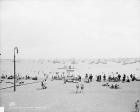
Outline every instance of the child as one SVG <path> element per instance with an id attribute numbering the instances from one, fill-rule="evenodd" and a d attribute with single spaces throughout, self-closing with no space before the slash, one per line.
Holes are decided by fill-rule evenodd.
<path id="1" fill-rule="evenodd" d="M 79 85 L 79 83 L 77 83 L 76 86 L 76 93 L 78 93 Z"/>
<path id="2" fill-rule="evenodd" d="M 45 90 L 47 87 L 47 79 L 45 79 L 44 82 Z"/>
<path id="3" fill-rule="evenodd" d="M 81 91 L 79 92 L 83 93 L 84 85 L 85 84 L 81 83 Z"/>
<path id="4" fill-rule="evenodd" d="M 46 89 L 48 87 L 46 86 L 47 84 L 46 78 L 45 80 L 41 82 L 41 85 L 43 89 Z"/>

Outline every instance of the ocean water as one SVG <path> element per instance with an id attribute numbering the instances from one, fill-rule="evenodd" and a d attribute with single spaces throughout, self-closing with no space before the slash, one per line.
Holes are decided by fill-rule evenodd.
<path id="1" fill-rule="evenodd" d="M 55 63 L 51 61 L 45 61 L 27 60 L 18 60 L 16 63 L 16 73 L 21 74 L 19 75 L 24 76 L 26 75 L 43 77 L 44 73 L 47 74 L 54 74 L 57 72 L 61 73 L 60 74 L 64 73 L 67 74 L 67 69 L 68 69 L 70 65 L 72 69 L 74 66 L 74 72 L 70 73 L 76 75 L 80 75 L 84 76 L 87 73 L 91 73 L 94 75 L 102 75 L 104 72 L 106 75 L 110 75 L 114 74 L 114 76 L 116 72 L 119 72 L 121 75 L 125 73 L 126 75 L 130 75 L 132 73 L 136 75 L 138 77 L 140 77 L 140 62 L 129 64 L 123 65 L 122 63 L 108 62 L 105 64 L 101 63 L 97 64 L 93 63 L 91 64 L 90 65 L 88 61 L 83 62 L 79 62 L 75 64 L 71 64 L 70 62 L 64 61 L 59 63 Z M 1 74 L 3 73 L 9 75 L 13 75 L 14 71 L 14 64 L 12 60 L 1 60 L 0 63 L 0 69 Z"/>

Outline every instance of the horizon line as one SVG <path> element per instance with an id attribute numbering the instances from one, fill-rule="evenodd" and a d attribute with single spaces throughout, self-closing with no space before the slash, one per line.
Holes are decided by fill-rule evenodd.
<path id="1" fill-rule="evenodd" d="M 33 59 L 29 58 L 17 58 L 17 60 L 64 60 L 62 59 L 67 60 L 80 60 L 78 59 L 83 60 L 96 59 L 138 59 L 136 58 L 140 59 L 140 55 L 139 57 L 117 57 L 103 58 L 31 58 Z M 0 60 L 13 60 L 13 58 L 0 58 Z"/>

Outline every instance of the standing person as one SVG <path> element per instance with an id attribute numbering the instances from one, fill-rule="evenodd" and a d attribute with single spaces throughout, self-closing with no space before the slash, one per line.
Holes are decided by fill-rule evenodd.
<path id="1" fill-rule="evenodd" d="M 111 79 L 111 75 L 109 75 L 108 80 L 110 83 Z"/>
<path id="2" fill-rule="evenodd" d="M 46 90 L 47 87 L 47 80 L 46 78 L 44 82 L 45 88 Z"/>
<path id="3" fill-rule="evenodd" d="M 89 79 L 90 82 L 92 82 L 92 78 L 93 78 L 92 74 L 90 74 Z"/>
<path id="4" fill-rule="evenodd" d="M 43 80 L 41 83 L 42 89 L 46 89 L 44 82 Z"/>
<path id="5" fill-rule="evenodd" d="M 65 85 L 67 81 L 65 75 L 64 78 L 64 83 Z"/>
<path id="6" fill-rule="evenodd" d="M 80 93 L 83 93 L 84 88 L 84 84 L 82 82 L 80 85 L 81 89 Z"/>
<path id="7" fill-rule="evenodd" d="M 126 75 L 124 73 L 123 77 L 123 81 L 124 83 L 126 79 Z"/>
<path id="8" fill-rule="evenodd" d="M 99 80 L 99 75 L 95 76 L 97 77 L 97 81 L 96 79 L 97 83 Z"/>
<path id="9" fill-rule="evenodd" d="M 103 78 L 103 80 L 106 81 L 106 75 L 104 73 Z"/>
<path id="10" fill-rule="evenodd" d="M 135 108 L 136 112 L 140 112 L 139 104 L 139 100 L 138 99 L 135 103 Z"/>
<path id="11" fill-rule="evenodd" d="M 81 83 L 81 76 L 79 74 L 78 79 Z"/>
<path id="12" fill-rule="evenodd" d="M 100 83 L 102 80 L 102 76 L 100 74 Z"/>
<path id="13" fill-rule="evenodd" d="M 78 93 L 79 87 L 79 83 L 77 83 L 76 86 L 76 93 Z"/>
<path id="14" fill-rule="evenodd" d="M 118 75 L 118 79 L 120 82 L 121 78 L 121 75 L 119 73 Z"/>
<path id="15" fill-rule="evenodd" d="M 91 83 L 93 79 L 93 75 L 91 73 Z"/>
<path id="16" fill-rule="evenodd" d="M 132 73 L 130 76 L 130 77 L 132 81 L 133 76 Z"/>
<path id="17" fill-rule="evenodd" d="M 44 85 L 43 81 L 41 81 L 41 85 L 42 89 L 44 89 Z"/>

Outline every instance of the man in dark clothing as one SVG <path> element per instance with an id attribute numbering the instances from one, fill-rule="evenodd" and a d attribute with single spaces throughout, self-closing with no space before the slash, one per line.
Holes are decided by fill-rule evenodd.
<path id="1" fill-rule="evenodd" d="M 92 73 L 89 77 L 89 81 L 92 82 L 92 77 L 93 79 Z"/>
<path id="2" fill-rule="evenodd" d="M 118 75 L 118 79 L 120 82 L 121 78 L 121 75 L 119 73 Z"/>
<path id="3" fill-rule="evenodd" d="M 103 80 L 106 81 L 106 75 L 104 73 Z"/>

